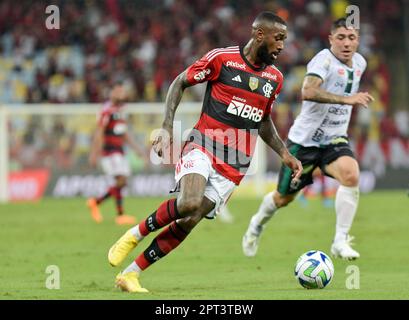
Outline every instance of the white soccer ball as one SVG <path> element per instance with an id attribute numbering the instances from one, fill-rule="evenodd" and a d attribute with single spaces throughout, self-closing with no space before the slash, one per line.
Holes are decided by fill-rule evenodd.
<path id="1" fill-rule="evenodd" d="M 321 289 L 327 286 L 331 281 L 333 277 L 334 273 L 334 267 L 332 262 L 328 255 L 327 255 L 321 251 L 316 250 L 312 250 L 307 252 L 300 256 L 296 263 L 295 268 L 295 277 L 304 288 L 311 289 Z"/>

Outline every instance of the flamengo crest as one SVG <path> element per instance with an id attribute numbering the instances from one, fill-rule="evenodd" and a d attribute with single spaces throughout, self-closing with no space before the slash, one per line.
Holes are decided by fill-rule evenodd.
<path id="1" fill-rule="evenodd" d="M 263 86 L 263 89 L 262 87 L 265 97 L 270 98 L 273 90 L 273 86 L 268 82 Z"/>

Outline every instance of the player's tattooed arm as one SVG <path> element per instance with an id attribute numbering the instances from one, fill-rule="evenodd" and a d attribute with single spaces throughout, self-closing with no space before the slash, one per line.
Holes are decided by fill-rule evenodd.
<path id="1" fill-rule="evenodd" d="M 170 132 L 173 128 L 173 123 L 176 110 L 182 98 L 184 90 L 191 85 L 187 80 L 186 70 L 176 77 L 170 86 L 166 98 L 165 103 L 166 109 L 165 118 L 162 127 Z"/>
<path id="2" fill-rule="evenodd" d="M 374 99 L 369 93 L 365 92 L 359 92 L 353 95 L 349 96 L 343 96 L 331 93 L 321 88 L 323 81 L 320 77 L 317 76 L 307 75 L 304 80 L 302 87 L 302 100 L 312 101 L 320 103 L 337 104 L 345 104 L 357 106 L 358 105 L 368 106 L 369 102 L 373 101 Z"/>
<path id="3" fill-rule="evenodd" d="M 281 157 L 287 150 L 287 149 L 284 143 L 280 137 L 270 117 L 266 117 L 264 120 L 263 118 L 260 128 L 259 134 L 260 136 L 266 144 L 270 147 Z"/>
<path id="4" fill-rule="evenodd" d="M 292 155 L 290 153 L 282 140 L 279 135 L 270 117 L 265 117 L 267 118 L 263 119 L 260 127 L 259 134 L 263 141 L 275 151 L 282 159 L 284 164 L 288 166 L 293 172 L 292 176 L 294 181 L 298 180 L 302 173 L 303 168 L 301 162 Z"/>
<path id="5" fill-rule="evenodd" d="M 172 143 L 173 141 L 173 124 L 176 111 L 179 104 L 182 98 L 184 90 L 191 85 L 187 80 L 186 71 L 184 71 L 176 77 L 170 86 L 166 98 L 165 103 L 166 109 L 165 114 L 165 118 L 162 125 L 162 129 L 156 136 L 152 144 L 154 150 L 160 157 L 164 157 L 169 154 L 167 151 Z"/>

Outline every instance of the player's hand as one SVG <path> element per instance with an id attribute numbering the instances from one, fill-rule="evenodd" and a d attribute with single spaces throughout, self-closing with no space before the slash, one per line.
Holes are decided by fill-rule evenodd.
<path id="1" fill-rule="evenodd" d="M 152 144 L 154 150 L 158 155 L 160 157 L 164 157 L 166 153 L 166 152 L 170 147 L 173 141 L 173 129 L 171 128 L 161 128 L 157 134 Z"/>
<path id="2" fill-rule="evenodd" d="M 287 151 L 288 152 L 285 152 L 282 158 L 284 164 L 288 166 L 292 171 L 292 182 L 290 183 L 297 184 L 300 182 L 300 178 L 302 174 L 303 168 L 301 162 L 293 156 Z"/>
<path id="3" fill-rule="evenodd" d="M 345 99 L 346 104 L 347 104 L 355 106 L 363 106 L 366 108 L 368 107 L 369 103 L 375 100 L 368 92 L 359 92 L 355 94 L 347 97 Z"/>

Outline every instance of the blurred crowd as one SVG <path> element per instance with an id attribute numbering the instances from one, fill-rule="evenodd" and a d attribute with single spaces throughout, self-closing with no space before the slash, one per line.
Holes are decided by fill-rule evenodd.
<path id="1" fill-rule="evenodd" d="M 278 67 L 285 75 L 285 85 L 272 115 L 283 139 L 300 108 L 300 90 L 307 62 L 320 50 L 328 45 L 327 38 L 332 20 L 345 16 L 345 8 L 351 3 L 346 0 L 294 0 L 290 1 L 202 0 L 98 0 L 52 1 L 60 10 L 60 30 L 48 30 L 45 26 L 45 8 L 48 2 L 22 0 L 17 4 L 11 0 L 1 0 L 0 5 L 0 103 L 52 103 L 103 102 L 112 84 L 120 79 L 131 91 L 131 100 L 137 102 L 163 101 L 169 86 L 174 77 L 194 61 L 213 48 L 234 45 L 244 45 L 249 39 L 251 22 L 260 11 L 273 10 L 289 23 L 289 32 L 285 50 L 277 62 Z M 391 107 L 391 72 L 386 62 L 386 52 L 382 30 L 399 30 L 400 0 L 360 1 L 360 52 L 368 59 L 368 66 L 360 89 L 368 91 L 377 99 L 370 109 L 359 109 L 354 112 L 350 134 L 359 152 L 364 156 L 369 141 L 375 141 L 374 151 L 378 147 L 387 160 L 390 146 L 383 145 L 384 139 L 400 139 L 403 148 L 409 152 L 409 104 Z M 188 90 L 184 100 L 199 101 L 203 95 L 203 87 L 198 86 Z"/>

